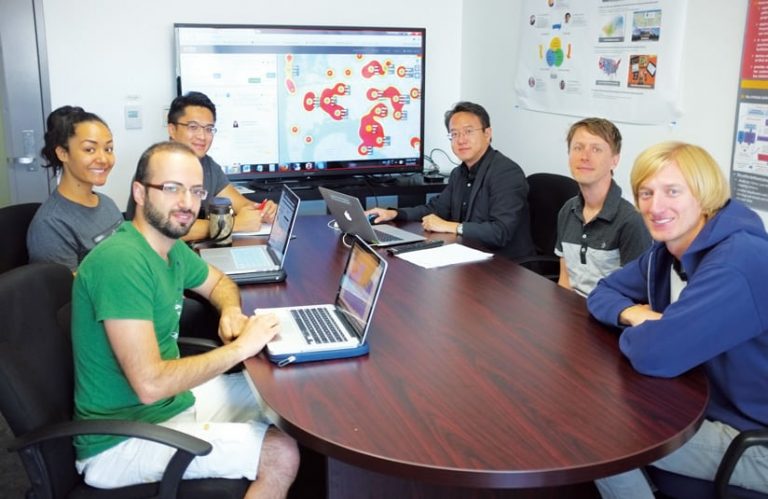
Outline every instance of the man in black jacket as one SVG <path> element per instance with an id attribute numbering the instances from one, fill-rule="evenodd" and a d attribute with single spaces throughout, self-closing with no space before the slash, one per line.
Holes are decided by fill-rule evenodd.
<path id="1" fill-rule="evenodd" d="M 477 240 L 497 252 L 513 258 L 535 254 L 530 232 L 529 210 L 527 201 L 528 185 L 523 171 L 520 166 L 490 146 L 492 135 L 489 115 L 482 106 L 469 102 L 459 102 L 445 114 L 445 122 L 453 152 L 463 162 L 451 172 L 448 184 L 442 193 L 434 197 L 425 205 L 407 208 L 393 209 L 372 208 L 369 213 L 376 214 L 375 223 L 393 220 L 421 220 L 425 231 L 451 233 Z"/>

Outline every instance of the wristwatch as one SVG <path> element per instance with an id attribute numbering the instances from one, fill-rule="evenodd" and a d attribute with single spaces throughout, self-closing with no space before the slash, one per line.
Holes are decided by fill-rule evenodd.
<path id="1" fill-rule="evenodd" d="M 463 236 L 463 223 L 459 223 L 456 229 L 457 235 Z"/>

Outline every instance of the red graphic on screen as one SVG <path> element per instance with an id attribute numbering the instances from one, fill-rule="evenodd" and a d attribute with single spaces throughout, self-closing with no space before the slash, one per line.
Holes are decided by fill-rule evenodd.
<path id="1" fill-rule="evenodd" d="M 391 86 L 383 90 L 371 88 L 367 91 L 367 98 L 372 101 L 377 100 L 389 100 L 391 106 L 393 110 L 392 115 L 394 119 L 399 120 L 403 119 L 403 113 L 402 111 L 405 104 L 403 97 L 400 92 L 396 87 Z"/>
<path id="2" fill-rule="evenodd" d="M 377 75 L 381 76 L 385 75 L 384 67 L 382 65 L 379 61 L 372 61 L 362 67 L 362 76 L 365 78 L 370 78 Z"/>
<path id="3" fill-rule="evenodd" d="M 374 106 L 368 113 L 361 118 L 361 122 L 359 130 L 359 134 L 362 141 L 358 148 L 358 152 L 362 155 L 368 155 L 372 153 L 374 149 L 383 147 L 387 142 L 384 131 L 379 119 L 386 118 L 388 114 L 388 110 L 385 104 L 379 103 Z"/>
<path id="4" fill-rule="evenodd" d="M 371 156 L 377 150 L 392 146 L 393 137 L 387 134 L 387 118 L 402 122 L 408 120 L 408 107 L 416 100 L 422 99 L 420 89 L 410 86 L 406 88 L 398 88 L 398 83 L 381 87 L 362 85 L 357 81 L 344 83 L 337 81 L 325 89 L 323 85 L 313 88 L 302 87 L 302 67 L 293 59 L 286 59 L 286 85 L 305 93 L 301 105 L 307 113 L 320 109 L 333 120 L 339 122 L 350 118 L 350 106 L 357 105 L 362 94 L 372 105 L 368 112 L 361 117 L 357 125 L 360 142 L 357 147 L 357 151 L 360 156 Z M 418 77 L 419 71 L 407 65 L 396 65 L 391 59 L 367 60 L 365 54 L 357 54 L 356 58 L 361 64 L 355 68 L 328 66 L 320 75 L 331 80 L 361 78 L 370 80 L 376 77 L 403 79 Z M 312 130 L 301 130 L 297 128 L 289 130 L 292 135 L 300 135 L 307 146 L 315 141 L 316 125 L 312 125 Z M 418 137 L 404 138 L 414 150 L 420 150 L 422 146 L 421 141 Z M 389 121 L 389 127 L 395 127 L 394 123 Z"/>
<path id="5" fill-rule="evenodd" d="M 346 118 L 347 112 L 345 108 L 338 104 L 338 96 L 348 95 L 349 87 L 343 83 L 338 83 L 332 87 L 323 90 L 318 101 L 315 93 L 310 91 L 305 94 L 304 101 L 304 107 L 307 111 L 311 111 L 316 108 L 319 107 L 329 115 L 333 119 L 338 121 Z"/>

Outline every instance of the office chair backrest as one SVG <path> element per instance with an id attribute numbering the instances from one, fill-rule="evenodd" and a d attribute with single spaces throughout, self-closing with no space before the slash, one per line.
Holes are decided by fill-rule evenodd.
<path id="1" fill-rule="evenodd" d="M 14 435 L 18 436 L 51 423 L 71 420 L 73 410 L 74 376 L 69 324 L 62 314 L 68 315 L 73 275 L 64 265 L 46 263 L 25 265 L 0 274 L 0 313 L 3 323 L 0 327 L 0 409 Z M 46 444 L 41 460 L 30 454 L 20 453 L 34 489 L 35 481 L 32 477 L 42 474 L 48 478 L 41 483 L 50 481 L 59 491 L 54 491 L 53 497 L 63 497 L 79 479 L 73 465 L 75 457 L 71 439 L 63 438 Z M 45 492 L 35 497 L 48 497 Z"/>
<path id="2" fill-rule="evenodd" d="M 530 213 L 532 238 L 538 255 L 549 255 L 554 256 L 554 248 L 557 237 L 557 217 L 560 209 L 567 200 L 577 195 L 579 191 L 577 182 L 571 178 L 562 175 L 547 173 L 535 173 L 527 177 L 529 188 L 528 198 Z"/>
<path id="3" fill-rule="evenodd" d="M 0 208 L 0 232 L 3 236 L 3 242 L 0 246 L 0 273 L 28 263 L 28 255 L 26 243 L 27 230 L 41 203 L 26 203 L 7 206 Z"/>

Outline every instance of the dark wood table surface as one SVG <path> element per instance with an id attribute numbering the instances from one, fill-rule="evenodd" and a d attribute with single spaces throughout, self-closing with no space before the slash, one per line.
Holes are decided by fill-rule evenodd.
<path id="1" fill-rule="evenodd" d="M 618 350 L 616 331 L 603 326 L 588 315 L 583 298 L 499 256 L 484 262 L 427 270 L 386 254 L 390 265 L 369 336 L 371 355 L 362 358 L 299 364 L 280 369 L 261 356 L 246 361 L 245 366 L 277 425 L 304 445 L 329 457 L 383 474 L 449 486 L 488 488 L 520 488 L 547 487 L 588 481 L 652 462 L 684 444 L 698 428 L 709 396 L 703 371 L 696 370 L 673 380 L 638 375 Z M 285 283 L 242 287 L 244 309 L 332 302 L 347 251 L 340 241 L 339 233 L 327 227 L 328 216 L 299 217 L 286 263 L 288 277 Z M 452 242 L 455 237 L 432 235 Z M 417 223 L 405 227 L 420 232 Z"/>

